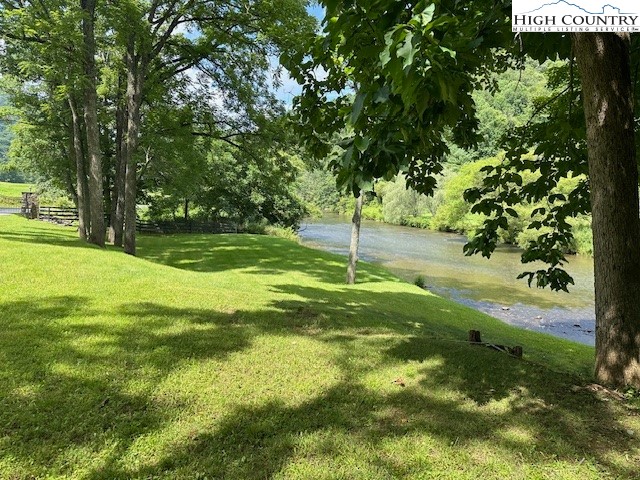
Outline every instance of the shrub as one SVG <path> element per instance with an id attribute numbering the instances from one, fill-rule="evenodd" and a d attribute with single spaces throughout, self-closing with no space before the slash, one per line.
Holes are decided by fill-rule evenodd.
<path id="1" fill-rule="evenodd" d="M 430 213 L 425 213 L 419 216 L 408 216 L 403 219 L 402 225 L 423 229 L 427 229 L 431 228 L 431 224 L 432 216 Z"/>
<path id="2" fill-rule="evenodd" d="M 476 216 L 470 213 L 471 205 L 465 201 L 463 195 L 466 190 L 473 187 L 481 186 L 484 173 L 480 171 L 484 166 L 496 164 L 499 160 L 495 158 L 491 158 L 464 165 L 460 169 L 457 174 L 447 181 L 443 188 L 443 202 L 438 208 L 432 222 L 432 227 L 439 230 L 448 231 L 453 231 L 461 233 L 472 233 L 481 223 L 482 216 Z"/>
<path id="3" fill-rule="evenodd" d="M 275 237 L 282 238 L 296 242 L 299 242 L 299 236 L 296 230 L 291 227 L 286 227 L 270 225 L 266 225 L 263 230 L 264 234 Z"/>
<path id="4" fill-rule="evenodd" d="M 400 225 L 406 225 L 409 217 L 413 218 L 420 217 L 429 212 L 429 198 L 413 190 L 407 188 L 405 179 L 402 175 L 398 175 L 394 181 L 387 184 L 382 194 L 382 214 L 385 222 Z"/>
<path id="5" fill-rule="evenodd" d="M 569 220 L 572 226 L 572 232 L 574 236 L 574 249 L 576 254 L 593 256 L 593 240 L 591 226 L 591 218 L 588 216 L 580 216 L 579 218 Z"/>
<path id="6" fill-rule="evenodd" d="M 362 218 L 382 222 L 383 219 L 382 205 L 376 201 L 375 201 L 367 205 L 364 205 L 362 211 Z"/>

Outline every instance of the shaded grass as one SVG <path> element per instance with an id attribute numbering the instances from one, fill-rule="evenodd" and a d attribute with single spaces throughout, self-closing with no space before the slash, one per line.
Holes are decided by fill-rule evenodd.
<path id="1" fill-rule="evenodd" d="M 343 258 L 307 249 L 282 239 L 247 235 L 141 237 L 137 259 L 113 250 L 99 250 L 76 241 L 73 230 L 14 217 L 2 217 L 0 227 L 0 478 L 438 478 L 637 478 L 640 423 L 635 408 L 579 388 L 590 381 L 593 348 L 518 329 L 403 283 L 383 270 L 363 263 L 359 285 L 345 286 Z M 486 340 L 525 347 L 525 361 L 464 343 L 469 328 L 481 329 Z M 405 388 L 391 382 L 401 377 Z"/>

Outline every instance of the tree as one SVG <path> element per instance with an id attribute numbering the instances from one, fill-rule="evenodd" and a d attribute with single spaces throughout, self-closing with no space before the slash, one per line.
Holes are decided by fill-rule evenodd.
<path id="1" fill-rule="evenodd" d="M 408 184 L 421 193 L 431 194 L 436 184 L 436 175 L 442 171 L 442 158 L 449 152 L 447 132 L 452 132 L 453 141 L 465 146 L 473 144 L 478 139 L 473 133 L 477 124 L 471 91 L 486 79 L 484 64 L 497 58 L 491 43 L 504 36 L 504 29 L 508 22 L 504 5 L 496 8 L 495 2 L 474 2 L 474 8 L 488 12 L 479 24 L 477 16 L 468 16 L 469 7 L 455 2 L 449 14 L 438 16 L 435 3 L 417 2 L 389 4 L 372 1 L 353 3 L 337 1 L 327 2 L 324 33 L 311 40 L 309 50 L 287 59 L 287 66 L 304 89 L 295 103 L 299 130 L 306 142 L 311 154 L 319 158 L 330 156 L 329 166 L 334 171 L 339 187 L 350 191 L 357 197 L 371 188 L 376 179 L 392 180 L 399 172 L 404 173 Z M 318 70 L 326 73 L 320 80 L 316 76 Z"/>
<path id="2" fill-rule="evenodd" d="M 499 63 L 500 58 L 493 47 L 507 41 L 508 7 L 498 1 L 471 1 L 473 12 L 485 11 L 484 17 L 469 15 L 470 6 L 455 2 L 446 9 L 438 4 L 421 2 L 388 6 L 372 0 L 352 5 L 345 2 L 328 2 L 324 33 L 313 40 L 308 60 L 301 54 L 289 59 L 287 65 L 304 88 L 296 103 L 301 133 L 315 156 L 326 156 L 334 147 L 334 135 L 347 125 L 351 127 L 350 133 L 340 144 L 340 153 L 331 164 L 340 185 L 354 191 L 377 178 L 392 179 L 399 172 L 406 173 L 407 183 L 423 193 L 431 193 L 435 184 L 435 176 L 442 171 L 441 159 L 448 151 L 446 129 L 450 129 L 455 143 L 470 145 L 477 141 L 474 103 L 471 94 L 474 88 L 487 80 L 486 64 Z M 316 73 L 321 68 L 327 73 L 323 79 L 316 79 Z"/>
<path id="3" fill-rule="evenodd" d="M 9 161 L 8 152 L 12 138 L 11 126 L 15 123 L 10 112 L 11 108 L 7 103 L 6 96 L 0 93 L 0 181 L 6 181 L 20 183 L 25 181 L 24 175 Z"/>
<path id="4" fill-rule="evenodd" d="M 302 64 L 306 67 L 297 78 L 305 86 L 297 106 L 302 131 L 311 146 L 329 144 L 328 134 L 349 118 L 354 132 L 353 141 L 343 143 L 344 155 L 334 165 L 339 183 L 352 186 L 400 171 L 406 172 L 408 184 L 425 193 L 431 193 L 446 150 L 445 131 L 450 127 L 454 142 L 469 145 L 478 140 L 473 133 L 477 125 L 471 92 L 487 79 L 488 68 L 506 65 L 500 49 L 513 48 L 508 1 L 456 1 L 442 0 L 427 4 L 421 1 L 390 5 L 372 1 L 353 3 L 337 1 L 326 2 L 325 30 L 310 50 L 311 61 Z M 623 35 L 609 34 L 572 35 L 573 45 L 582 75 L 589 160 L 590 181 L 594 226 L 594 249 L 597 284 L 596 309 L 598 328 L 596 378 L 604 383 L 640 386 L 640 314 L 632 299 L 637 296 L 640 265 L 638 258 L 638 230 L 637 165 L 635 159 L 628 39 Z M 557 165 L 544 160 L 523 160 L 521 155 L 506 156 L 506 164 L 495 167 L 498 183 L 512 186 L 505 190 L 495 190 L 474 210 L 489 214 L 482 231 L 467 248 L 468 253 L 481 252 L 488 255 L 495 246 L 498 228 L 507 228 L 507 216 L 518 215 L 512 207 L 520 198 L 515 191 L 523 185 L 517 170 L 544 165 L 542 178 L 526 191 L 532 198 L 551 191 L 564 172 L 582 173 L 579 142 L 568 142 L 559 156 L 552 154 L 549 158 L 563 160 Z M 536 277 L 538 286 L 566 287 L 571 278 L 561 268 L 564 257 L 562 250 L 570 238 L 570 227 L 565 218 L 586 211 L 586 182 L 581 182 L 574 191 L 577 198 L 572 202 L 559 193 L 549 197 L 552 207 L 539 212 L 553 231 L 544 233 L 525 255 L 524 260 L 546 260 L 552 267 L 527 274 L 530 280 Z M 524 48 L 538 60 L 552 55 L 571 58 L 571 46 L 559 35 L 546 35 L 529 43 L 525 34 Z M 340 99 L 346 85 L 338 73 L 346 70 L 357 87 L 355 100 L 351 105 Z M 327 71 L 326 79 L 316 80 L 314 74 L 320 66 Z M 615 142 L 621 142 L 620 159 L 612 158 Z M 469 200 L 480 200 L 477 190 L 468 195 Z M 628 224 L 615 230 L 626 217 Z M 622 213 L 614 213 L 616 201 Z"/>
<path id="5" fill-rule="evenodd" d="M 83 89 L 84 119 L 86 134 L 86 141 L 89 164 L 88 186 L 87 190 L 89 198 L 90 214 L 90 225 L 89 242 L 102 247 L 105 245 L 105 234 L 103 192 L 102 156 L 100 148 L 100 141 L 97 106 L 96 78 L 97 74 L 95 61 L 96 51 L 95 28 L 95 18 L 96 0 L 80 0 L 81 7 L 83 12 L 82 23 L 83 53 Z M 78 193 L 83 191 L 83 187 L 78 189 Z M 78 155 L 80 150 L 74 147 Z"/>
<path id="6" fill-rule="evenodd" d="M 540 106 L 546 115 L 538 122 L 516 131 L 507 141 L 508 151 L 504 164 L 488 169 L 484 188 L 467 191 L 466 198 L 478 202 L 474 210 L 491 216 L 467 248 L 470 253 L 481 252 L 487 256 L 495 247 L 496 229 L 514 214 L 512 206 L 523 199 L 531 201 L 547 198 L 550 207 L 537 209 L 531 214 L 542 217 L 531 221 L 531 228 L 546 227 L 546 232 L 530 243 L 523 254 L 524 262 L 545 261 L 550 267 L 522 274 L 540 286 L 566 290 L 573 280 L 563 269 L 565 251 L 573 238 L 568 219 L 591 212 L 594 247 L 594 272 L 596 279 L 596 377 L 600 382 L 617 386 L 640 385 L 640 311 L 633 299 L 637 297 L 640 256 L 638 252 L 638 185 L 636 152 L 638 141 L 634 118 L 634 91 L 631 79 L 631 62 L 638 64 L 630 55 L 630 39 L 626 34 L 593 34 L 571 35 L 571 49 L 567 38 L 551 38 L 541 44 L 531 39 L 529 51 L 541 59 L 557 51 L 569 61 L 567 68 L 559 71 L 559 83 L 563 88 Z M 585 174 L 585 180 L 578 181 L 570 194 L 553 192 L 561 179 Z M 538 171 L 542 173 L 535 182 L 522 183 L 522 171 Z M 531 146 L 535 147 L 536 159 L 523 161 L 522 154 Z M 574 71 L 574 52 L 578 70 Z M 524 37 L 524 46 L 530 40 Z"/>
<path id="7" fill-rule="evenodd" d="M 82 134 L 82 124 L 75 99 L 73 94 L 69 91 L 68 98 L 69 109 L 71 113 L 70 136 L 72 145 L 69 150 L 71 157 L 75 160 L 77 181 L 76 192 L 76 203 L 78 210 L 79 226 L 78 224 L 79 235 L 81 239 L 86 240 L 90 232 L 90 227 L 91 223 L 89 199 L 90 198 L 89 187 L 85 170 L 85 157 L 83 149 Z"/>
<path id="8" fill-rule="evenodd" d="M 94 3 L 80 2 L 70 6 L 66 2 L 50 0 L 36 4 L 17 2 L 4 2 L 0 11 L 0 28 L 5 50 L 2 59 L 2 69 L 14 107 L 21 112 L 21 122 L 45 131 L 36 132 L 27 128 L 22 129 L 22 139 L 50 137 L 53 145 L 61 143 L 61 147 L 52 150 L 63 159 L 56 167 L 47 162 L 38 165 L 39 159 L 48 156 L 37 153 L 23 144 L 22 152 L 33 154 L 22 161 L 33 160 L 37 171 L 61 174 L 58 180 L 71 194 L 78 207 L 80 221 L 79 235 L 99 245 L 104 246 L 104 214 L 102 192 L 102 168 L 98 134 L 95 61 Z M 91 157 L 91 163 L 87 164 L 87 156 Z M 75 172 L 67 170 L 74 165 Z"/>
<path id="9" fill-rule="evenodd" d="M 572 42 L 581 79 L 586 125 L 594 250 L 594 264 L 596 308 L 596 377 L 601 383 L 640 386 L 640 308 L 637 303 L 640 290 L 640 220 L 638 190 L 638 167 L 636 155 L 634 107 L 634 95 L 631 78 L 630 39 L 628 33 L 572 34 Z"/>
<path id="10" fill-rule="evenodd" d="M 268 56 L 287 49 L 297 48 L 294 38 L 295 31 L 313 29 L 313 23 L 304 10 L 304 2 L 297 0 L 280 0 L 269 2 L 251 2 L 241 5 L 228 1 L 183 0 L 166 3 L 129 0 L 118 6 L 118 28 L 125 53 L 126 77 L 126 131 L 123 152 L 126 167 L 124 205 L 124 251 L 135 255 L 135 237 L 137 177 L 136 156 L 141 128 L 141 111 L 143 102 L 150 100 L 150 84 L 161 84 L 192 69 L 196 69 L 206 76 L 220 95 L 230 99 L 226 106 L 237 113 L 242 111 L 250 116 L 265 106 L 259 104 L 270 95 L 266 94 L 266 72 L 269 66 Z M 211 135 L 217 133 L 220 138 L 230 139 L 228 128 L 215 122 L 205 125 Z M 181 27 L 198 33 L 187 36 L 182 33 Z"/>
<path id="11" fill-rule="evenodd" d="M 73 194 L 82 213 L 84 197 L 90 197 L 91 226 L 79 229 L 93 239 L 104 238 L 102 205 L 109 201 L 112 213 L 109 236 L 116 245 L 124 241 L 126 253 L 135 254 L 136 201 L 145 194 L 138 191 L 138 181 L 153 162 L 168 157 L 163 149 L 169 143 L 157 140 L 173 136 L 173 131 L 154 132 L 159 136 L 143 141 L 141 134 L 155 130 L 144 127 L 154 109 L 181 102 L 179 110 L 184 124 L 179 126 L 179 136 L 187 126 L 194 143 L 204 136 L 237 145 L 243 136 L 257 136 L 261 123 L 277 116 L 280 109 L 269 90 L 271 67 L 270 58 L 284 50 L 297 48 L 296 31 L 313 31 L 315 23 L 306 12 L 302 0 L 253 1 L 240 5 L 231 1 L 185 0 L 167 2 L 140 0 L 127 0 L 120 2 L 100 2 L 85 0 L 70 5 L 62 0 L 46 0 L 38 2 L 5 1 L 0 5 L 0 34 L 6 54 L 2 59 L 3 70 L 21 83 L 21 88 L 31 87 L 61 110 L 59 127 L 66 141 L 64 169 L 56 169 L 77 178 L 77 187 Z M 76 172 L 68 172 L 68 158 L 75 158 Z M 103 183 L 112 189 L 108 194 L 101 191 Z"/>
<path id="12" fill-rule="evenodd" d="M 348 284 L 355 284 L 356 278 L 356 270 L 358 258 L 358 254 L 360 235 L 360 231 L 362 210 L 364 195 L 362 191 L 356 199 L 355 207 L 352 219 L 352 229 L 350 243 L 346 282 Z"/>
<path id="13" fill-rule="evenodd" d="M 296 192 L 303 201 L 314 209 L 321 211 L 325 211 L 334 210 L 337 206 L 340 199 L 340 196 L 335 184 L 335 180 L 332 174 L 323 168 L 317 168 L 314 166 L 305 166 L 298 178 L 296 184 Z"/>

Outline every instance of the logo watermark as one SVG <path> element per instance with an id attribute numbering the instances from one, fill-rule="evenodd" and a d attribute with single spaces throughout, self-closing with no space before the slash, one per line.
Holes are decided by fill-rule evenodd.
<path id="1" fill-rule="evenodd" d="M 640 32 L 640 0 L 512 0 L 512 32 Z"/>

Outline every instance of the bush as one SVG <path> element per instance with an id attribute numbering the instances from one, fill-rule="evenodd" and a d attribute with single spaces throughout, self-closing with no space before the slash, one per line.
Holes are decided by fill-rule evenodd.
<path id="1" fill-rule="evenodd" d="M 427 229 L 431 228 L 432 215 L 430 213 L 426 213 L 419 216 L 408 216 L 403 219 L 403 225 L 416 228 Z"/>
<path id="2" fill-rule="evenodd" d="M 263 233 L 270 236 L 287 239 L 295 242 L 299 242 L 300 238 L 296 230 L 291 227 L 285 227 L 270 225 L 268 225 L 263 228 Z"/>
<path id="3" fill-rule="evenodd" d="M 295 188 L 297 194 L 303 201 L 309 210 L 314 211 L 334 211 L 339 203 L 341 196 L 337 189 L 335 179 L 332 173 L 326 170 L 320 169 L 313 169 L 311 170 L 303 170 L 299 175 L 296 181 Z"/>
<path id="4" fill-rule="evenodd" d="M 377 221 L 381 222 L 384 221 L 383 216 L 382 205 L 375 200 L 371 203 L 363 206 L 362 213 L 362 218 L 365 219 Z"/>
<path id="5" fill-rule="evenodd" d="M 412 218 L 420 218 L 429 213 L 429 203 L 431 199 L 412 190 L 407 188 L 405 179 L 402 175 L 398 175 L 394 181 L 385 185 L 384 191 L 379 194 L 382 196 L 382 213 L 384 222 L 399 225 L 407 225 L 407 219 Z"/>
<path id="6" fill-rule="evenodd" d="M 465 191 L 470 188 L 481 186 L 484 175 L 480 170 L 487 165 L 494 165 L 499 162 L 497 158 L 491 158 L 464 165 L 460 169 L 451 179 L 447 180 L 443 188 L 443 203 L 438 207 L 432 222 L 432 227 L 439 230 L 448 231 L 454 231 L 460 233 L 473 233 L 482 222 L 483 217 L 470 213 L 471 205 L 465 201 L 463 196 Z"/>
<path id="7" fill-rule="evenodd" d="M 333 213 L 337 213 L 343 215 L 347 214 L 348 215 L 352 215 L 354 211 L 355 207 L 355 198 L 351 195 L 346 195 L 340 197 L 338 202 L 333 211 Z"/>
<path id="8" fill-rule="evenodd" d="M 572 232 L 574 236 L 574 249 L 576 254 L 593 256 L 593 240 L 591 226 L 591 218 L 587 216 L 581 216 L 577 218 L 570 220 L 572 227 Z"/>

